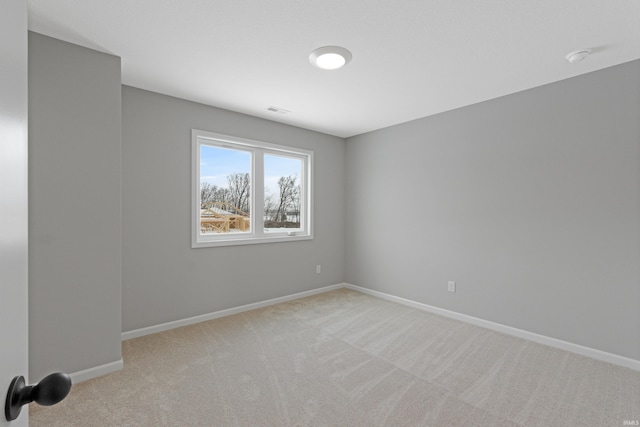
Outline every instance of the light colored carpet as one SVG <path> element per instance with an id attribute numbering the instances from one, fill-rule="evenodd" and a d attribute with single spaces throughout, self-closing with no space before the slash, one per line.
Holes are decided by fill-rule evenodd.
<path id="1" fill-rule="evenodd" d="M 375 298 L 344 288 L 335 291 L 123 342 L 124 371 L 75 385 L 66 401 L 47 409 L 31 404 L 31 426 L 383 426 L 622 426 L 625 420 L 640 420 L 640 373 Z"/>

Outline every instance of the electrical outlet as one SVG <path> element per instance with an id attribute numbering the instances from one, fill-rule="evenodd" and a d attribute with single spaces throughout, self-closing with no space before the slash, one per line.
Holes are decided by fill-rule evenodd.
<path id="1" fill-rule="evenodd" d="M 448 291 L 451 292 L 455 293 L 456 291 L 456 283 L 453 281 L 448 281 Z"/>
<path id="2" fill-rule="evenodd" d="M 316 274 L 320 274 L 321 272 L 321 265 L 317 265 L 316 268 Z"/>

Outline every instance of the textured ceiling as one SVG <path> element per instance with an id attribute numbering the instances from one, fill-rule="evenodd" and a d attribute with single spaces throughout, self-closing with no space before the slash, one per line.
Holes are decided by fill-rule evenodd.
<path id="1" fill-rule="evenodd" d="M 343 137 L 347 137 L 509 94 L 640 58 L 640 0 L 272 0 L 29 0 L 29 27 L 33 31 L 122 57 L 122 80 L 124 84 Z M 309 65 L 308 56 L 313 49 L 327 45 L 344 46 L 354 54 L 351 63 L 339 71 L 323 71 Z M 581 63 L 570 64 L 565 58 L 566 53 L 583 48 L 592 48 L 593 54 Z M 291 112 L 284 115 L 266 110 L 271 105 Z"/>

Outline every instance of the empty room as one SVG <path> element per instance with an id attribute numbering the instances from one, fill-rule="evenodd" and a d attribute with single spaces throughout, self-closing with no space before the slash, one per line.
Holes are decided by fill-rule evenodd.
<path id="1" fill-rule="evenodd" d="M 640 426 L 640 1 L 435 1 L 5 0 L 0 7 L 0 140 L 0 270 L 3 349 L 0 364 L 5 411 L 0 426 Z"/>

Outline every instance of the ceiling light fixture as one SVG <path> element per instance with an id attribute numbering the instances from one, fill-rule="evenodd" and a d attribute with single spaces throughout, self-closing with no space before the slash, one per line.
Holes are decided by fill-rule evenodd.
<path id="1" fill-rule="evenodd" d="M 335 70 L 340 68 L 349 63 L 352 58 L 352 54 L 347 49 L 337 46 L 324 46 L 326 47 L 321 47 L 313 51 L 309 56 L 310 63 L 316 67 L 325 70 Z"/>
<path id="2" fill-rule="evenodd" d="M 575 63 L 579 62 L 583 60 L 591 53 L 591 49 L 583 49 L 581 50 L 576 51 L 569 53 L 566 57 L 566 59 L 571 63 Z"/>

